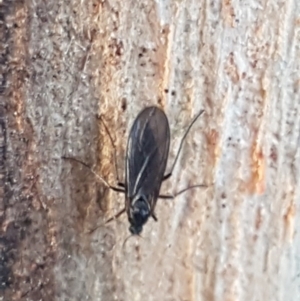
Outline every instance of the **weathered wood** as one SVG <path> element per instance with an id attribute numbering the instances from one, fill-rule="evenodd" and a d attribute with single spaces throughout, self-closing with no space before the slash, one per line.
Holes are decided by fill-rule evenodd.
<path id="1" fill-rule="evenodd" d="M 0 4 L 1 65 L 0 96 L 0 300 L 295 300 L 299 301 L 300 291 L 299 239 L 300 169 L 299 17 L 300 7 L 296 1 L 245 2 L 215 1 L 15 1 L 2 0 Z M 115 181 L 113 149 L 105 130 L 96 116 L 101 113 L 117 145 L 119 175 L 124 178 L 124 153 L 129 129 L 138 112 L 147 105 L 160 105 L 169 117 L 172 138 L 169 168 L 185 128 L 193 116 L 203 107 L 205 113 L 190 132 L 173 176 L 162 188 L 163 192 L 173 192 L 189 184 L 214 183 L 206 189 L 193 190 L 172 201 L 160 200 L 157 205 L 157 222 L 151 221 L 144 227 L 142 237 L 131 237 L 123 244 L 129 234 L 126 216 L 104 225 L 105 220 L 123 207 L 124 197 L 108 190 L 82 165 L 60 159 L 64 156 L 72 156 L 87 163 L 108 180 Z"/>

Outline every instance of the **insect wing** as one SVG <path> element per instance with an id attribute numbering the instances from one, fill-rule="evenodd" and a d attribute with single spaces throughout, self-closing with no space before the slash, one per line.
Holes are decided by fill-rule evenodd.
<path id="1" fill-rule="evenodd" d="M 148 196 L 152 196 L 152 200 L 157 199 L 166 167 L 168 156 L 170 141 L 170 130 L 168 120 L 164 112 L 156 107 L 147 107 L 137 117 L 131 129 L 127 145 L 126 162 L 126 169 L 125 184 L 128 198 L 134 197 L 138 193 Z"/>

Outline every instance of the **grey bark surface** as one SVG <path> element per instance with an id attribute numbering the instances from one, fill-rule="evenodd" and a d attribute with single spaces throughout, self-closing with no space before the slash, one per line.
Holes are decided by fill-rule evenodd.
<path id="1" fill-rule="evenodd" d="M 300 46 L 300 4 L 296 1 L 113 1 L 19 1 L 1 0 L 0 8 L 1 61 L 0 98 L 0 300 L 55 300 L 205 300 L 209 301 L 250 300 L 300 300 L 300 209 Z M 68 156 L 84 161 L 109 182 L 115 184 L 114 151 L 107 134 L 97 115 L 101 114 L 113 137 L 117 151 L 118 174 L 123 182 L 125 149 L 129 129 L 140 110 L 149 105 L 157 105 L 167 113 L 171 129 L 171 148 L 167 171 L 171 167 L 182 136 L 191 119 L 203 108 L 206 112 L 195 124 L 186 140 L 172 178 L 162 185 L 162 193 L 172 193 L 192 184 L 208 184 L 207 189 L 194 189 L 173 200 L 159 200 L 156 208 L 157 222 L 150 220 L 145 226 L 141 237 L 130 237 L 126 215 L 105 225 L 106 220 L 124 207 L 124 196 L 108 190 L 86 167 L 61 157 Z"/>

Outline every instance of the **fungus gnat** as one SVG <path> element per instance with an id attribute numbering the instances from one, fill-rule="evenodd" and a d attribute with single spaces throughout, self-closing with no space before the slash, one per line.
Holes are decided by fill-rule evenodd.
<path id="1" fill-rule="evenodd" d="M 204 110 L 200 111 L 191 122 L 182 138 L 173 164 L 169 173 L 165 174 L 169 151 L 170 141 L 170 129 L 167 117 L 161 109 L 154 106 L 144 108 L 138 115 L 133 124 L 128 138 L 125 165 L 125 183 L 118 183 L 118 187 L 111 185 L 92 170 L 93 174 L 109 188 L 117 192 L 121 192 L 125 194 L 125 205 L 123 209 L 107 221 L 108 222 L 118 217 L 126 211 L 130 225 L 129 230 L 133 235 L 139 235 L 142 231 L 144 225 L 151 216 L 156 222 L 157 219 L 154 211 L 158 198 L 167 199 L 173 199 L 180 194 L 190 189 L 198 187 L 207 187 L 204 185 L 196 185 L 190 186 L 172 195 L 159 195 L 162 182 L 171 177 L 175 165 L 179 156 L 184 141 L 189 131 L 194 123 L 202 114 Z M 90 168 L 88 165 L 74 158 L 62 157 L 65 159 L 72 159 Z M 110 138 L 111 142 L 114 143 L 106 126 L 105 126 Z"/>

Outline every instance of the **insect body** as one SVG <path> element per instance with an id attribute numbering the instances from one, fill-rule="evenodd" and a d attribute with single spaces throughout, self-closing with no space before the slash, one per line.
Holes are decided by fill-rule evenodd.
<path id="1" fill-rule="evenodd" d="M 129 231 L 133 234 L 139 234 L 142 230 L 143 226 L 147 221 L 151 215 L 155 220 L 154 210 L 164 176 L 169 151 L 170 139 L 170 130 L 168 120 L 163 111 L 156 107 L 147 107 L 136 118 L 130 132 L 127 146 L 126 159 L 125 190 L 125 206 L 130 225 Z"/>
<path id="2" fill-rule="evenodd" d="M 163 111 L 157 107 L 151 106 L 142 110 L 136 118 L 130 131 L 127 146 L 125 165 L 125 184 L 118 182 L 119 188 L 111 185 L 95 172 L 91 170 L 94 175 L 108 187 L 115 191 L 125 193 L 125 207 L 113 217 L 106 222 L 108 222 L 121 215 L 126 211 L 130 225 L 129 230 L 132 234 L 137 235 L 141 233 L 143 226 L 151 216 L 155 220 L 157 220 L 154 211 L 156 204 L 158 198 L 167 199 L 173 199 L 178 195 L 190 189 L 198 187 L 206 187 L 206 185 L 198 185 L 190 186 L 172 195 L 159 195 L 162 182 L 171 176 L 175 165 L 179 156 L 184 140 L 193 124 L 204 111 L 200 111 L 190 124 L 187 129 L 182 139 L 176 156 L 170 172 L 165 175 L 170 143 L 170 129 L 167 117 Z M 88 165 L 74 158 L 62 157 L 65 159 L 71 159 L 82 164 L 90 169 Z M 105 127 L 112 143 L 113 141 L 106 126 Z"/>

